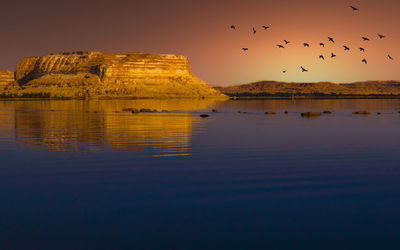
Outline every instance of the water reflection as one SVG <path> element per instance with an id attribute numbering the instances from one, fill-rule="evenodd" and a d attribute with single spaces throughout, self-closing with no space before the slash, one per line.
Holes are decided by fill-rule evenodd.
<path id="1" fill-rule="evenodd" d="M 0 101 L 0 138 L 9 138 L 14 135 L 16 141 L 21 142 L 26 147 L 43 147 L 47 150 L 61 151 L 66 150 L 74 151 L 79 150 L 116 150 L 120 151 L 149 150 L 149 154 L 156 156 L 189 155 L 193 127 L 201 119 L 192 116 L 191 112 L 201 109 L 205 109 L 213 104 L 214 100 L 194 100 L 184 99 L 182 100 L 112 100 L 78 101 L 74 100 L 62 101 Z M 120 112 L 126 108 L 145 108 L 161 110 L 168 110 L 168 112 L 135 114 L 128 112 Z"/>
<path id="2" fill-rule="evenodd" d="M 221 102 L 216 103 L 219 109 L 223 108 L 227 109 L 246 111 L 276 111 L 281 112 L 286 111 L 295 111 L 299 112 L 310 111 L 322 111 L 327 110 L 351 113 L 352 112 L 358 110 L 369 110 L 373 112 L 381 111 L 386 112 L 397 112 L 400 108 L 400 99 L 304 99 L 296 100 L 244 100 Z"/>
<path id="3" fill-rule="evenodd" d="M 141 155 L 165 156 L 190 154 L 193 133 L 201 132 L 207 130 L 208 135 L 212 134 L 212 130 L 206 126 L 206 121 L 211 120 L 214 129 L 218 128 L 222 129 L 243 123 L 244 129 L 240 130 L 243 135 L 252 123 L 263 124 L 273 130 L 271 122 L 278 123 L 278 127 L 291 126 L 300 126 L 301 119 L 297 113 L 307 111 L 318 111 L 329 110 L 335 112 L 328 117 L 337 121 L 347 121 L 339 116 L 351 117 L 353 110 L 369 110 L 373 112 L 379 111 L 383 114 L 396 114 L 400 106 L 400 100 L 253 100 L 221 101 L 198 99 L 153 100 L 147 99 L 140 100 L 102 100 L 80 101 L 75 100 L 55 101 L 41 100 L 31 101 L 0 101 L 0 139 L 9 143 L 15 143 L 31 149 L 43 149 L 53 151 L 81 151 L 90 150 L 145 151 Z M 144 108 L 169 111 L 167 112 L 133 114 L 121 111 L 127 108 Z M 213 108 L 217 108 L 221 113 L 211 115 L 211 119 L 202 119 L 198 117 L 199 112 L 209 112 Z M 333 126 L 333 120 L 318 118 L 319 125 L 318 129 L 326 129 Z M 277 111 L 277 116 L 266 118 L 263 111 Z M 244 116 L 236 112 L 240 110 L 261 116 Z M 376 122 L 372 117 L 368 120 L 358 117 L 365 122 Z M 282 115 L 287 110 L 289 115 Z M 390 116 L 394 119 L 399 116 Z"/>

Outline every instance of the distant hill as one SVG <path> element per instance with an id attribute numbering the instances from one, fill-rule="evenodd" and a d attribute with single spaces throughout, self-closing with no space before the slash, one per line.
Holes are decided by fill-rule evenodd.
<path id="1" fill-rule="evenodd" d="M 229 96 L 246 97 L 280 97 L 303 96 L 324 96 L 328 97 L 341 96 L 400 96 L 400 81 L 376 81 L 358 82 L 346 84 L 341 84 L 330 82 L 304 83 L 294 83 L 270 81 L 261 81 L 247 84 L 225 87 L 216 87 L 214 88 Z"/>

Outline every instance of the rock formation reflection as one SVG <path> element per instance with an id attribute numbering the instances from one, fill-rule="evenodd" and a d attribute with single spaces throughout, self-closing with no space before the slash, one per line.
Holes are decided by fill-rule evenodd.
<path id="1" fill-rule="evenodd" d="M 104 100 L 82 101 L 73 100 L 63 101 L 6 101 L 0 102 L 0 136 L 4 137 L 12 135 L 26 147 L 43 147 L 47 150 L 62 151 L 67 150 L 71 151 L 84 150 L 149 151 L 149 155 L 158 156 L 185 155 L 190 154 L 192 130 L 199 119 L 189 112 L 196 110 L 208 108 L 214 101 L 205 99 L 166 100 L 149 100 Z M 127 108 L 144 108 L 160 110 L 168 110 L 168 112 L 146 113 L 135 114 L 121 111 Z"/>

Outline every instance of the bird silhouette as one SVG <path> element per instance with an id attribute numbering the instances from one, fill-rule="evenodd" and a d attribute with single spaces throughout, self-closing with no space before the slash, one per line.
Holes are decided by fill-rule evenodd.
<path id="1" fill-rule="evenodd" d="M 311 46 L 307 43 L 303 43 L 303 46 L 305 47 L 309 47 Z"/>
<path id="2" fill-rule="evenodd" d="M 362 52 L 365 52 L 365 49 L 361 47 L 358 49 Z"/>
<path id="3" fill-rule="evenodd" d="M 265 29 L 263 30 L 266 30 L 271 27 L 268 26 L 261 26 Z"/>
<path id="4" fill-rule="evenodd" d="M 363 40 L 365 41 L 369 41 L 370 39 L 366 37 L 362 37 Z"/>
<path id="5" fill-rule="evenodd" d="M 257 31 L 253 26 L 252 31 L 253 29 L 253 34 L 256 34 Z"/>
<path id="6" fill-rule="evenodd" d="M 388 57 L 390 60 L 394 60 L 392 56 L 388 55 Z"/>
<path id="7" fill-rule="evenodd" d="M 309 71 L 301 66 L 302 73 L 303 72 L 307 72 Z"/>
<path id="8" fill-rule="evenodd" d="M 286 48 L 282 45 L 278 44 L 277 47 L 280 48 Z"/>
<path id="9" fill-rule="evenodd" d="M 350 6 L 350 8 L 354 11 L 359 11 L 359 9 L 353 6 Z"/>
<path id="10" fill-rule="evenodd" d="M 351 49 L 345 45 L 343 46 L 345 51 L 349 51 Z"/>
<path id="11" fill-rule="evenodd" d="M 323 47 L 325 47 L 325 44 L 323 43 L 318 44 Z"/>
<path id="12" fill-rule="evenodd" d="M 242 48 L 243 51 L 248 51 L 248 48 Z"/>
<path id="13" fill-rule="evenodd" d="M 288 71 L 284 70 L 281 72 L 285 73 Z"/>
<path id="14" fill-rule="evenodd" d="M 323 60 L 325 60 L 325 59 L 323 55 L 320 55 L 319 58 Z"/>
<path id="15" fill-rule="evenodd" d="M 229 27 L 234 30 L 236 30 L 236 26 L 232 25 Z"/>
<path id="16" fill-rule="evenodd" d="M 337 56 L 333 53 L 331 53 L 331 58 L 333 58 Z"/>
<path id="17" fill-rule="evenodd" d="M 289 44 L 290 42 L 291 41 L 284 40 L 285 44 Z"/>
<path id="18" fill-rule="evenodd" d="M 335 43 L 334 39 L 332 37 L 328 37 L 328 41 L 334 43 Z"/>
<path id="19" fill-rule="evenodd" d="M 378 35 L 380 39 L 382 39 L 386 37 L 386 36 L 379 34 Z"/>
<path id="20" fill-rule="evenodd" d="M 366 64 L 367 64 L 367 60 L 365 59 L 364 58 L 361 62 L 365 63 Z"/>

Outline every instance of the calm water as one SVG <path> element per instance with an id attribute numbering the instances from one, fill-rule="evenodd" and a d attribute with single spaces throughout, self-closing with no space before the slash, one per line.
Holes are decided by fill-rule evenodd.
<path id="1" fill-rule="evenodd" d="M 288 101 L 132 100 L 107 100 L 101 101 L 0 101 L 0 249 L 262 249 L 400 249 L 400 100 L 322 100 Z M 114 111 L 135 107 L 169 110 L 163 113 L 133 114 Z M 299 112 L 333 110 L 333 114 L 311 119 L 301 117 Z M 351 112 L 366 109 L 374 112 L 369 116 L 354 116 Z M 264 115 L 264 111 L 276 111 L 278 115 Z M 204 119 L 198 117 L 206 111 L 211 117 Z M 216 107 L 220 113 L 214 114 L 209 111 Z"/>

